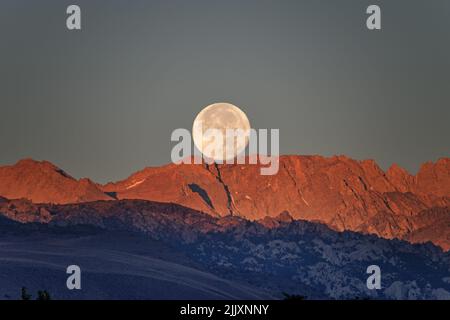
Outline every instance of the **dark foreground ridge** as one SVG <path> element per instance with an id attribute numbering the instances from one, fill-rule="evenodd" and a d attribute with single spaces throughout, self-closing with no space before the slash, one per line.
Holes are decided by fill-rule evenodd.
<path id="1" fill-rule="evenodd" d="M 251 221 L 233 216 L 218 218 L 178 205 L 137 200 L 105 201 L 65 205 L 39 205 L 23 200 L 4 200 L 0 201 L 0 243 L 0 277 L 2 299 L 19 299 L 21 286 L 25 286 L 32 292 L 46 289 L 54 299 L 284 299 L 288 297 L 313 299 L 450 299 L 450 255 L 432 244 L 414 245 L 404 241 L 383 239 L 372 235 L 335 231 L 322 224 L 292 219 L 287 211 L 277 217 Z M 79 265 L 82 270 L 82 290 L 67 290 L 66 285 L 66 267 L 73 264 Z M 382 290 L 368 290 L 366 284 L 368 265 L 379 265 L 382 272 Z"/>

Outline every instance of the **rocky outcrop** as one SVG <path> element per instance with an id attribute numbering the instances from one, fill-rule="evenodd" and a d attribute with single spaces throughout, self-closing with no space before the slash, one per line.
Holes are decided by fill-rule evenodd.
<path id="1" fill-rule="evenodd" d="M 235 215 L 246 219 L 255 220 L 277 216 L 280 212 L 287 211 L 293 218 L 322 222 L 339 231 L 351 230 L 376 234 L 388 238 L 401 238 L 415 229 L 411 220 L 420 221 L 423 213 L 438 207 L 449 213 L 450 199 L 450 164 L 449 159 L 442 159 L 436 162 L 423 165 L 417 175 L 413 176 L 397 165 L 393 165 L 386 173 L 372 160 L 359 161 L 343 156 L 327 158 L 319 156 L 282 156 L 280 160 L 280 170 L 276 176 L 261 176 L 259 165 L 170 165 L 159 168 L 149 168 L 135 174 L 126 180 L 104 186 L 105 191 L 114 192 L 119 199 L 142 199 L 176 203 L 217 216 Z M 186 187 L 194 184 L 202 191 L 203 197 Z"/>

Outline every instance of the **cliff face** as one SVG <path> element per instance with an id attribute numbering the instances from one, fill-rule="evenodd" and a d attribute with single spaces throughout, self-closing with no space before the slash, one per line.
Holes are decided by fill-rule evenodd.
<path id="1" fill-rule="evenodd" d="M 296 219 L 322 222 L 339 231 L 350 230 L 366 233 L 373 233 L 386 238 L 408 238 L 411 242 L 431 240 L 446 248 L 450 247 L 450 241 L 447 237 L 450 227 L 440 226 L 440 236 L 436 237 L 433 233 L 434 228 L 438 228 L 439 223 L 450 215 L 450 159 L 441 159 L 435 163 L 425 163 L 416 175 L 412 175 L 397 165 L 393 165 L 386 173 L 372 160 L 358 161 L 342 156 L 328 158 L 317 156 L 282 156 L 280 160 L 280 170 L 276 176 L 261 176 L 259 165 L 171 165 L 160 168 L 148 168 L 133 175 L 126 180 L 104 186 L 105 191 L 114 192 L 119 199 L 142 199 L 176 203 L 217 216 L 233 215 L 253 220 L 276 216 L 285 210 Z M 422 228 L 420 233 L 411 233 Z"/>
<path id="2" fill-rule="evenodd" d="M 327 158 L 316 156 L 285 156 L 280 158 L 280 170 L 276 176 L 261 176 L 257 165 L 219 165 L 215 166 L 195 165 L 171 165 L 160 168 L 149 168 L 133 175 L 126 180 L 104 186 L 104 191 L 115 192 L 119 199 L 143 199 L 177 203 L 218 216 L 233 214 L 252 220 L 275 215 L 287 210 L 294 218 L 315 221 L 322 221 L 339 230 L 374 229 L 363 226 L 371 219 L 378 219 L 382 217 L 400 217 L 398 229 L 405 232 L 409 227 L 404 220 L 436 207 L 447 207 L 450 203 L 450 159 L 442 159 L 434 163 L 424 164 L 416 176 L 411 175 L 405 170 L 396 165 L 392 166 L 385 174 L 373 160 L 358 161 L 342 156 Z M 398 230 L 384 230 L 383 235 L 392 237 L 398 235 Z"/>
<path id="3" fill-rule="evenodd" d="M 416 175 L 412 175 L 397 165 L 393 165 L 386 173 L 372 160 L 357 161 L 341 155 L 329 158 L 317 156 L 281 156 L 278 174 L 271 176 L 261 176 L 259 165 L 216 165 L 194 164 L 170 165 L 154 168 L 147 168 L 132 175 L 125 180 L 100 186 L 86 180 L 77 181 L 49 163 L 39 163 L 32 166 L 25 166 L 20 162 L 14 166 L 0 168 L 0 195 L 9 198 L 27 198 L 35 202 L 70 203 L 117 199 L 138 199 L 177 204 L 219 217 L 231 215 L 253 220 L 276 216 L 285 211 L 295 219 L 323 222 L 337 231 L 349 230 L 367 233 L 373 233 L 386 238 L 406 238 L 411 242 L 431 240 L 445 248 L 450 248 L 450 226 L 441 223 L 450 217 L 450 159 L 441 159 L 435 163 L 425 163 Z"/>

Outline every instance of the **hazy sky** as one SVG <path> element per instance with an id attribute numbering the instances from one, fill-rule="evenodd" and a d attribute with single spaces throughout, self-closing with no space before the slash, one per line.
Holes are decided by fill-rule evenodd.
<path id="1" fill-rule="evenodd" d="M 77 178 L 87 176 L 101 182 L 120 179 L 145 166 L 170 162 L 171 132 L 177 128 L 191 128 L 193 119 L 203 107 L 213 102 L 226 101 L 237 105 L 246 112 L 253 128 L 279 128 L 281 154 L 344 154 L 357 159 L 373 158 L 386 170 L 394 161 L 414 173 L 422 162 L 450 155 L 450 0 L 408 1 L 229 0 L 93 1 L 69 0 L 39 1 L 1 0 L 0 5 L 0 164 L 10 164 L 25 156 L 52 161 Z M 365 28 L 366 9 L 369 4 L 379 4 L 382 10 L 382 31 L 370 31 Z M 66 9 L 69 4 L 79 4 L 82 10 L 82 31 L 66 30 Z"/>

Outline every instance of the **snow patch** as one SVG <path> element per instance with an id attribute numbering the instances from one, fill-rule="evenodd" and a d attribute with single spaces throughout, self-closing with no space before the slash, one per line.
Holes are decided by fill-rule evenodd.
<path id="1" fill-rule="evenodd" d="M 139 181 L 134 183 L 126 188 L 126 189 L 130 189 L 136 187 L 138 185 L 139 185 L 145 181 L 145 179 Z"/>

